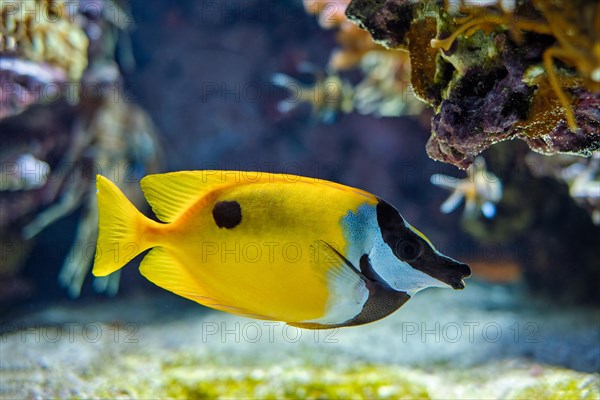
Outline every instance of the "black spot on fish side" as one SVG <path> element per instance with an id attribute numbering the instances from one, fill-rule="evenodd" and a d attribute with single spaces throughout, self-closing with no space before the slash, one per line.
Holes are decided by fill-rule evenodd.
<path id="1" fill-rule="evenodd" d="M 213 217 L 218 227 L 221 228 L 231 229 L 240 224 L 242 218 L 241 207 L 237 201 L 220 201 L 215 204 L 212 211 Z"/>
<path id="2" fill-rule="evenodd" d="M 403 218 L 397 210 L 388 203 L 381 199 L 377 199 L 379 200 L 376 208 L 378 224 L 384 241 L 394 251 L 399 238 L 402 236 L 411 236 L 411 231 L 405 226 Z"/>
<path id="3" fill-rule="evenodd" d="M 374 269 L 370 261 L 368 254 L 364 254 L 360 259 L 360 268 L 361 272 L 367 279 L 371 281 L 376 282 L 386 289 L 391 289 L 388 284 Z"/>

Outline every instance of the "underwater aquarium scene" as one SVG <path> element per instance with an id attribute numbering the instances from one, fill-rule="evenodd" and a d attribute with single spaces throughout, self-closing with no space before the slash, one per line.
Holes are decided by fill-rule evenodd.
<path id="1" fill-rule="evenodd" d="M 600 400 L 600 2 L 593 0 L 0 0 L 0 399 L 568 399 Z"/>

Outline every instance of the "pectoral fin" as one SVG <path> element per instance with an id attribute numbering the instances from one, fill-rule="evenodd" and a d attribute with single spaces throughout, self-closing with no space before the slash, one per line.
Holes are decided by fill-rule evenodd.
<path id="1" fill-rule="evenodd" d="M 332 246 L 324 241 L 318 240 L 313 243 L 314 273 L 327 284 L 329 296 L 323 317 L 305 321 L 286 321 L 289 325 L 305 329 L 327 329 L 344 326 L 346 322 L 351 320 L 360 313 L 369 295 L 365 277 L 353 266 L 351 262 Z"/>
<path id="2" fill-rule="evenodd" d="M 333 283 L 341 286 L 352 287 L 354 291 L 360 291 L 364 284 L 365 278 L 350 261 L 346 259 L 343 255 L 332 246 L 323 240 L 318 240 L 313 243 L 313 248 L 316 268 L 315 272 L 320 278 L 325 280 L 329 283 Z"/>

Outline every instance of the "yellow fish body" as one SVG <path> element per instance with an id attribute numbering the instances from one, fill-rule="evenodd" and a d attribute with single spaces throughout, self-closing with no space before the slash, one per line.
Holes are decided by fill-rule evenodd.
<path id="1" fill-rule="evenodd" d="M 438 253 L 426 237 L 406 223 L 392 206 L 368 192 L 327 181 L 290 175 L 233 171 L 184 171 L 146 176 L 141 182 L 143 191 L 154 212 L 163 223 L 155 222 L 142 215 L 109 179 L 98 175 L 99 235 L 93 273 L 97 276 L 105 276 L 119 269 L 143 251 L 152 248 L 142 261 L 140 271 L 145 277 L 159 286 L 209 307 L 254 318 L 283 321 L 296 326 L 315 329 L 364 324 L 385 317 L 401 306 L 417 291 L 429 286 L 450 286 L 456 289 L 465 287 L 462 279 L 471 273 L 468 267 Z"/>

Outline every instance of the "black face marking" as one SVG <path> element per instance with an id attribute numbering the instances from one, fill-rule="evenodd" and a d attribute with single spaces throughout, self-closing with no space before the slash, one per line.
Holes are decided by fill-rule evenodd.
<path id="1" fill-rule="evenodd" d="M 363 307 L 362 311 L 347 325 L 359 325 L 375 321 L 383 318 L 393 313 L 408 301 L 411 297 L 405 292 L 392 290 L 385 288 L 378 283 L 367 281 L 367 287 L 369 291 L 369 296 Z"/>
<path id="2" fill-rule="evenodd" d="M 392 250 L 398 259 L 408 262 L 413 261 L 419 258 L 423 252 L 423 240 L 419 237 L 406 226 L 402 217 L 396 209 L 388 203 L 383 200 L 379 199 L 376 210 L 378 223 L 384 241 Z"/>
<path id="3" fill-rule="evenodd" d="M 360 259 L 360 268 L 361 272 L 368 280 L 379 283 L 387 289 L 391 289 L 389 286 L 372 267 L 368 254 L 364 254 Z"/>
<path id="4" fill-rule="evenodd" d="M 378 224 L 384 237 L 383 237 L 387 244 L 386 237 L 399 231 L 406 228 L 404 224 L 404 220 L 396 209 L 388 203 L 381 199 L 377 199 L 379 200 L 376 208 Z"/>
<path id="5" fill-rule="evenodd" d="M 404 220 L 396 209 L 382 199 L 378 199 L 377 209 L 377 218 L 383 240 L 392 250 L 399 259 L 408 263 L 412 267 L 425 273 L 436 279 L 448 284 L 455 289 L 460 289 L 464 288 L 464 283 L 462 279 L 468 277 L 471 273 L 470 269 L 467 265 L 441 255 L 433 250 L 427 243 L 404 224 Z M 418 247 L 412 248 L 418 242 Z"/>
<path id="6" fill-rule="evenodd" d="M 290 324 L 292 325 L 310 329 L 327 329 L 361 325 L 376 321 L 385 317 L 393 313 L 411 298 L 406 292 L 393 290 L 379 276 L 370 264 L 368 255 L 364 254 L 360 260 L 361 277 L 364 282 L 369 293 L 368 297 L 360 313 L 353 318 L 342 323 L 329 324 L 311 323 L 306 323 Z M 356 270 L 346 259 L 346 262 L 349 267 Z"/>
<path id="7" fill-rule="evenodd" d="M 363 254 L 360 259 L 360 274 L 357 270 L 355 266 L 333 247 L 327 243 L 323 242 L 333 253 L 361 278 L 369 292 L 368 297 L 360 313 L 353 318 L 344 322 L 331 324 L 311 323 L 294 323 L 290 325 L 311 329 L 328 329 L 340 327 L 354 326 L 366 324 L 383 318 L 394 312 L 410 299 L 410 296 L 405 292 L 393 290 L 377 273 L 371 266 L 368 254 Z"/>
<path id="8" fill-rule="evenodd" d="M 341 325 L 346 326 L 361 325 L 381 319 L 393 313 L 411 298 L 406 292 L 392 290 L 390 286 L 381 279 L 377 273 L 373 270 L 367 255 L 366 254 L 361 257 L 360 262 L 361 270 L 364 276 L 366 286 L 369 292 L 369 295 L 360 313 L 352 319 Z"/>
<path id="9" fill-rule="evenodd" d="M 455 289 L 463 289 L 465 286 L 463 279 L 471 275 L 471 271 L 468 265 L 461 263 L 450 258 L 436 253 L 429 248 L 420 259 L 412 263 L 411 266 L 441 281 L 446 283 Z"/>
<path id="10" fill-rule="evenodd" d="M 220 201 L 215 204 L 212 211 L 212 214 L 215 222 L 219 228 L 224 228 L 231 229 L 240 224 L 242 218 L 241 207 L 237 201 Z"/>

